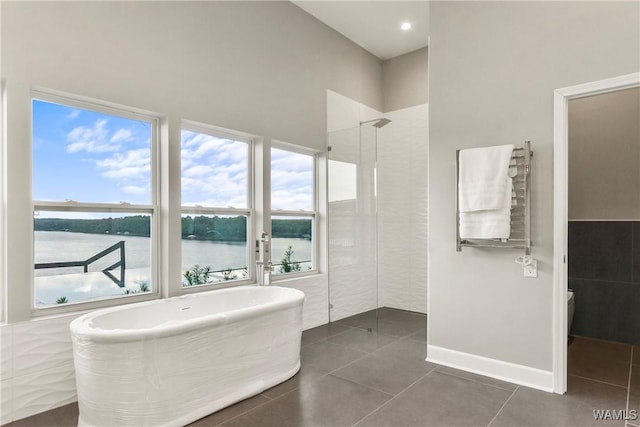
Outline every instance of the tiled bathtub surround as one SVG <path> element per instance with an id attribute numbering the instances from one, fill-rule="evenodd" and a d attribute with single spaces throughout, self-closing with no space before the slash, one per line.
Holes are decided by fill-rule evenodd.
<path id="1" fill-rule="evenodd" d="M 606 364 L 593 364 L 598 358 L 614 354 L 618 360 L 626 359 L 627 378 L 632 357 L 632 346 L 579 338 L 569 347 L 570 359 L 569 392 L 565 395 L 556 395 L 425 362 L 426 316 L 397 310 L 379 309 L 377 315 L 372 311 L 305 331 L 302 340 L 302 369 L 295 377 L 258 395 L 199 420 L 191 425 L 195 427 L 219 426 L 259 427 L 374 426 L 484 426 L 489 427 L 510 426 L 573 426 L 577 427 L 611 425 L 625 426 L 625 422 L 596 421 L 593 416 L 593 409 L 625 409 L 628 397 L 630 410 L 640 404 L 640 347 L 633 348 L 634 369 L 630 387 L 607 383 Z M 73 404 L 13 423 L 10 427 L 75 426 L 77 421 L 77 406 Z M 578 353 L 586 356 L 581 359 L 572 359 Z M 637 426 L 635 420 L 626 427 Z"/>
<path id="2" fill-rule="evenodd" d="M 1 381 L 0 398 L 0 425 L 45 411 L 65 405 L 76 400 L 76 394 L 72 347 L 69 324 L 83 312 L 59 316 L 39 318 L 29 321 L 0 326 L 0 377 Z M 278 285 L 299 289 L 305 293 L 305 301 L 303 315 L 303 330 L 328 322 L 328 316 L 326 308 L 328 296 L 327 275 L 320 274 L 280 281 Z"/>
<path id="3" fill-rule="evenodd" d="M 80 314 L 62 316 L 0 326 L 2 336 L 1 357 L 1 368 L 2 402 L 0 422 L 3 424 L 76 401 L 76 390 L 69 323 Z"/>
<path id="4" fill-rule="evenodd" d="M 575 314 L 571 334 L 640 345 L 640 221 L 569 221 L 569 258 L 568 263 L 569 287 L 575 290 Z"/>

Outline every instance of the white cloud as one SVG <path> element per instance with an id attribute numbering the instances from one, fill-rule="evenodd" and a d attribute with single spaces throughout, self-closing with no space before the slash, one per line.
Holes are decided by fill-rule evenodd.
<path id="1" fill-rule="evenodd" d="M 133 140 L 133 133 L 130 129 L 122 128 L 116 131 L 110 139 L 111 144 L 112 143 L 117 143 L 122 142 L 129 141 Z"/>
<path id="2" fill-rule="evenodd" d="M 96 162 L 97 168 L 105 171 L 101 174 L 108 178 L 121 180 L 126 179 L 142 179 L 147 180 L 150 173 L 150 151 L 148 148 L 131 150 L 121 153 L 115 153 L 110 157 Z"/>
<path id="3" fill-rule="evenodd" d="M 183 130 L 182 135 L 181 166 L 182 172 L 182 196 L 183 204 L 222 207 L 232 206 L 237 207 L 246 207 L 248 173 L 247 168 L 248 145 L 246 143 Z"/>
<path id="4" fill-rule="evenodd" d="M 145 194 L 148 190 L 146 187 L 137 186 L 133 185 L 127 185 L 122 187 L 122 190 L 127 193 L 137 195 Z"/>
<path id="5" fill-rule="evenodd" d="M 120 128 L 114 131 L 108 127 L 108 119 L 102 118 L 95 121 L 92 126 L 88 126 L 84 125 L 73 128 L 67 135 L 67 144 L 66 148 L 67 152 L 72 153 L 82 152 L 93 153 L 115 152 L 122 148 L 122 143 L 134 141 L 136 136 L 133 130 L 126 128 Z M 67 116 L 73 116 L 72 112 Z"/>
<path id="6" fill-rule="evenodd" d="M 308 194 L 300 193 L 292 193 L 289 191 L 279 191 L 275 192 L 272 192 L 272 209 L 277 210 L 281 209 L 286 210 L 300 210 L 309 211 L 313 209 L 312 201 Z"/>
<path id="7" fill-rule="evenodd" d="M 272 152 L 271 190 L 271 201 L 273 209 L 297 210 L 311 210 L 313 207 L 313 157 L 306 155 L 275 149 Z"/>
<path id="8" fill-rule="evenodd" d="M 209 166 L 205 165 L 197 165 L 184 169 L 183 170 L 182 175 L 187 177 L 191 177 L 204 176 L 212 173 L 214 169 Z"/>
<path id="9" fill-rule="evenodd" d="M 183 204 L 198 204 L 204 206 L 210 206 L 225 207 L 229 206 L 238 207 L 245 207 L 247 203 L 246 197 L 247 193 L 247 173 L 231 176 L 223 171 L 209 176 L 191 177 L 183 176 L 182 181 L 182 194 Z"/>
<path id="10" fill-rule="evenodd" d="M 76 109 L 73 109 L 75 110 L 71 110 L 67 115 L 66 118 L 71 120 L 76 118 L 80 115 L 81 111 Z"/>
<path id="11" fill-rule="evenodd" d="M 106 152 L 118 150 L 118 145 L 110 145 L 107 140 L 108 131 L 106 127 L 107 123 L 107 119 L 101 119 L 96 121 L 92 127 L 80 126 L 73 129 L 67 134 L 67 140 L 69 143 L 66 147 L 67 152 L 74 153 L 82 151 L 91 152 Z"/>
<path id="12" fill-rule="evenodd" d="M 222 207 L 230 206 L 239 207 L 246 207 L 247 181 L 247 144 L 239 142 L 183 130 L 181 155 L 182 169 L 182 200 L 185 205 L 217 206 Z M 272 205 L 274 209 L 301 210 L 311 210 L 313 206 L 313 157 L 284 150 L 273 149 L 272 154 Z"/>

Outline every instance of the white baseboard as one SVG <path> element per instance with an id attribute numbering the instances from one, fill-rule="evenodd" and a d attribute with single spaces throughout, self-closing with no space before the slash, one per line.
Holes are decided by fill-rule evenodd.
<path id="1" fill-rule="evenodd" d="M 553 372 L 538 369 L 462 352 L 431 345 L 427 345 L 427 361 L 433 363 L 474 373 L 521 385 L 537 389 L 548 392 L 553 392 Z"/>

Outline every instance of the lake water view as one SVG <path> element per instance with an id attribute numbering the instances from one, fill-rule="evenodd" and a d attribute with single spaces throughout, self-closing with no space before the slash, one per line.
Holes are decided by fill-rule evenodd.
<path id="1" fill-rule="evenodd" d="M 124 241 L 126 266 L 125 273 L 126 288 L 122 288 L 101 271 L 120 260 L 120 251 L 115 251 L 89 265 L 87 273 L 83 273 L 83 267 L 48 268 L 35 270 L 35 294 L 36 306 L 46 306 L 55 304 L 58 298 L 65 297 L 68 302 L 74 302 L 117 295 L 139 291 L 141 285 L 152 288 L 150 263 L 151 249 L 150 238 L 125 235 L 93 234 L 58 231 L 35 231 L 34 258 L 35 263 L 55 263 L 86 260 L 120 241 Z M 213 271 L 219 271 L 230 268 L 239 276 L 242 269 L 248 266 L 248 251 L 245 242 L 226 242 L 204 241 L 182 239 L 182 272 L 186 271 L 195 265 L 208 266 Z M 299 261 L 311 260 L 312 244 L 310 240 L 299 238 L 272 238 L 272 262 L 278 265 L 289 245 L 294 249 L 294 260 Z M 111 272 L 116 278 L 120 278 L 120 269 L 115 269 Z M 221 275 L 212 275 L 214 280 L 222 280 Z M 302 263 L 302 269 L 308 268 L 311 263 Z"/>

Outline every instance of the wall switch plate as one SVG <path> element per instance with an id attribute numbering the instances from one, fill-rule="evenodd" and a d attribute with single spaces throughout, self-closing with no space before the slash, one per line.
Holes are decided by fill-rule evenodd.
<path id="1" fill-rule="evenodd" d="M 537 260 L 534 259 L 533 258 L 529 264 L 524 266 L 524 277 L 533 278 L 537 278 L 538 274 L 537 267 Z"/>

